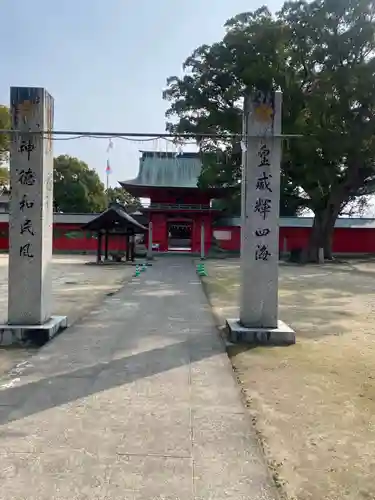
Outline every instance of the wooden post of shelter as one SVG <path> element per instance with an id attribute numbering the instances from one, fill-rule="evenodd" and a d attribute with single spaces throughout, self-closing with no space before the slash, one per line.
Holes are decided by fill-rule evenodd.
<path id="1" fill-rule="evenodd" d="M 106 228 L 104 236 L 104 260 L 106 261 L 108 260 L 108 256 L 109 238 L 109 232 Z"/>
<path id="2" fill-rule="evenodd" d="M 130 260 L 130 247 L 129 234 L 127 234 L 125 235 L 126 241 L 126 262 L 129 262 Z"/>
<path id="3" fill-rule="evenodd" d="M 97 234 L 97 263 L 100 263 L 101 261 L 101 254 L 102 238 L 102 234 L 100 230 Z"/>
<path id="4" fill-rule="evenodd" d="M 135 238 L 134 234 L 135 233 L 131 234 L 130 239 L 131 243 L 130 244 L 130 248 L 131 252 L 130 253 L 131 257 L 131 261 L 134 262 L 135 260 Z"/>

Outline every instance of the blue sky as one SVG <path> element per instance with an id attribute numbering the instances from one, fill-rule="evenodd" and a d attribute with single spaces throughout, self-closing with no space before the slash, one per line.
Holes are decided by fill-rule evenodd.
<path id="1" fill-rule="evenodd" d="M 0 0 L 0 16 L 2 20 L 2 39 L 7 42 L 1 58 L 0 103 L 9 104 L 9 86 L 44 86 L 55 98 L 55 130 L 163 132 L 165 128 L 164 114 L 167 107 L 161 96 L 167 76 L 182 74 L 182 63 L 197 46 L 219 40 L 223 34 L 223 24 L 230 17 L 241 12 L 255 9 L 265 2 L 243 0 L 113 0 Z M 132 178 L 138 172 L 138 149 L 151 149 L 166 150 L 164 140 L 150 144 L 130 143 L 117 139 L 109 154 L 112 171 L 110 185 L 116 185 L 117 181 Z M 73 141 L 55 141 L 55 155 L 65 153 L 79 157 L 95 169 L 104 181 L 108 140 L 81 139 Z M 277 0 L 267 2 L 270 10 L 277 10 L 282 3 Z"/>

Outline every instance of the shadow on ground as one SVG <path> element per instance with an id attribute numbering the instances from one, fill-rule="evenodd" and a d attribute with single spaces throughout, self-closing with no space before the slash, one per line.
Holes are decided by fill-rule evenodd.
<path id="1" fill-rule="evenodd" d="M 133 382 L 142 378 L 146 378 L 181 366 L 190 362 L 196 362 L 215 355 L 221 353 L 222 349 L 207 348 L 207 340 L 196 336 L 188 340 L 157 349 L 152 350 L 102 363 L 47 378 L 16 387 L 0 390 L 0 425 L 24 418 L 51 408 L 60 406 L 88 396 Z M 84 379 L 89 379 L 99 381 L 92 385 L 79 382 Z M 105 371 L 110 372 L 110 377 L 98 377 Z M 27 406 L 14 408 L 27 400 Z M 69 384 L 70 390 L 61 390 L 63 386 Z M 72 379 L 76 379 L 76 383 L 72 384 Z M 38 396 L 33 399 L 32 394 Z M 45 390 L 48 394 L 47 398 Z"/>
<path id="2" fill-rule="evenodd" d="M 190 305 L 189 294 L 183 288 L 149 279 L 144 275 L 128 284 L 132 288 L 131 299 L 124 300 L 121 292 L 107 299 L 83 321 L 79 322 L 47 345 L 38 355 L 34 365 L 26 363 L 21 373 L 11 372 L 8 380 L 4 379 L 0 396 L 0 424 L 5 424 L 56 407 L 117 387 L 211 357 L 223 352 L 222 343 L 212 343 L 212 335 L 218 337 L 211 324 L 210 308 L 207 303 L 201 304 L 198 310 L 194 304 Z M 181 313 L 181 299 L 186 295 L 186 309 Z M 184 283 L 184 287 L 197 286 L 198 280 Z M 156 349 L 147 347 L 155 344 L 155 340 L 161 346 Z M 147 309 L 141 308 L 146 296 L 148 305 Z M 186 325 L 186 313 L 192 319 Z M 155 328 L 150 328 L 150 322 L 154 320 Z M 167 297 L 168 309 L 163 308 Z M 123 328 L 124 334 L 118 337 Z M 113 341 L 116 335 L 120 340 Z M 160 314 L 164 309 L 166 315 Z M 74 346 L 73 352 L 69 346 Z"/>

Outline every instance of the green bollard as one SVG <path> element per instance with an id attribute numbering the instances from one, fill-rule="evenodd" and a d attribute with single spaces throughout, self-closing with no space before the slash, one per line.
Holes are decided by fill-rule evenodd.
<path id="1" fill-rule="evenodd" d="M 208 275 L 206 271 L 204 263 L 201 263 L 197 265 L 197 274 L 201 277 L 209 276 Z"/>

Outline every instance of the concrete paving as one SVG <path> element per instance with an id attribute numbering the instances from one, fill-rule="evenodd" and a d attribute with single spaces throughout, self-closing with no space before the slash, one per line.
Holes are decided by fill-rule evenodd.
<path id="1" fill-rule="evenodd" d="M 127 279 L 131 276 L 133 271 L 130 266 L 113 264 L 104 266 L 86 265 L 95 262 L 95 255 L 73 255 L 53 255 L 53 314 L 68 316 L 70 325 L 86 312 L 106 294 L 116 289 Z M 0 254 L 0 319 L 3 323 L 7 321 L 8 279 L 8 255 Z"/>
<path id="2" fill-rule="evenodd" d="M 19 369 L 17 376 L 2 377 L 0 391 L 0 500 L 56 500 L 96 499 L 167 500 L 270 500 L 276 497 L 227 357 L 214 327 L 211 314 L 191 260 L 184 258 L 163 258 L 90 314 L 47 345 Z"/>
<path id="3" fill-rule="evenodd" d="M 53 257 L 53 314 L 67 316 L 70 325 L 90 312 L 92 308 L 97 306 L 106 294 L 113 293 L 133 275 L 133 269 L 128 266 L 116 265 L 102 266 L 86 265 L 87 262 L 95 262 L 95 255 L 79 256 L 66 256 L 60 255 Z M 0 336 L 0 375 L 9 370 L 15 365 L 23 361 L 36 351 L 32 349 L 3 347 Z M 0 324 L 5 324 L 7 319 L 8 281 L 8 256 L 3 254 L 0 258 Z"/>

